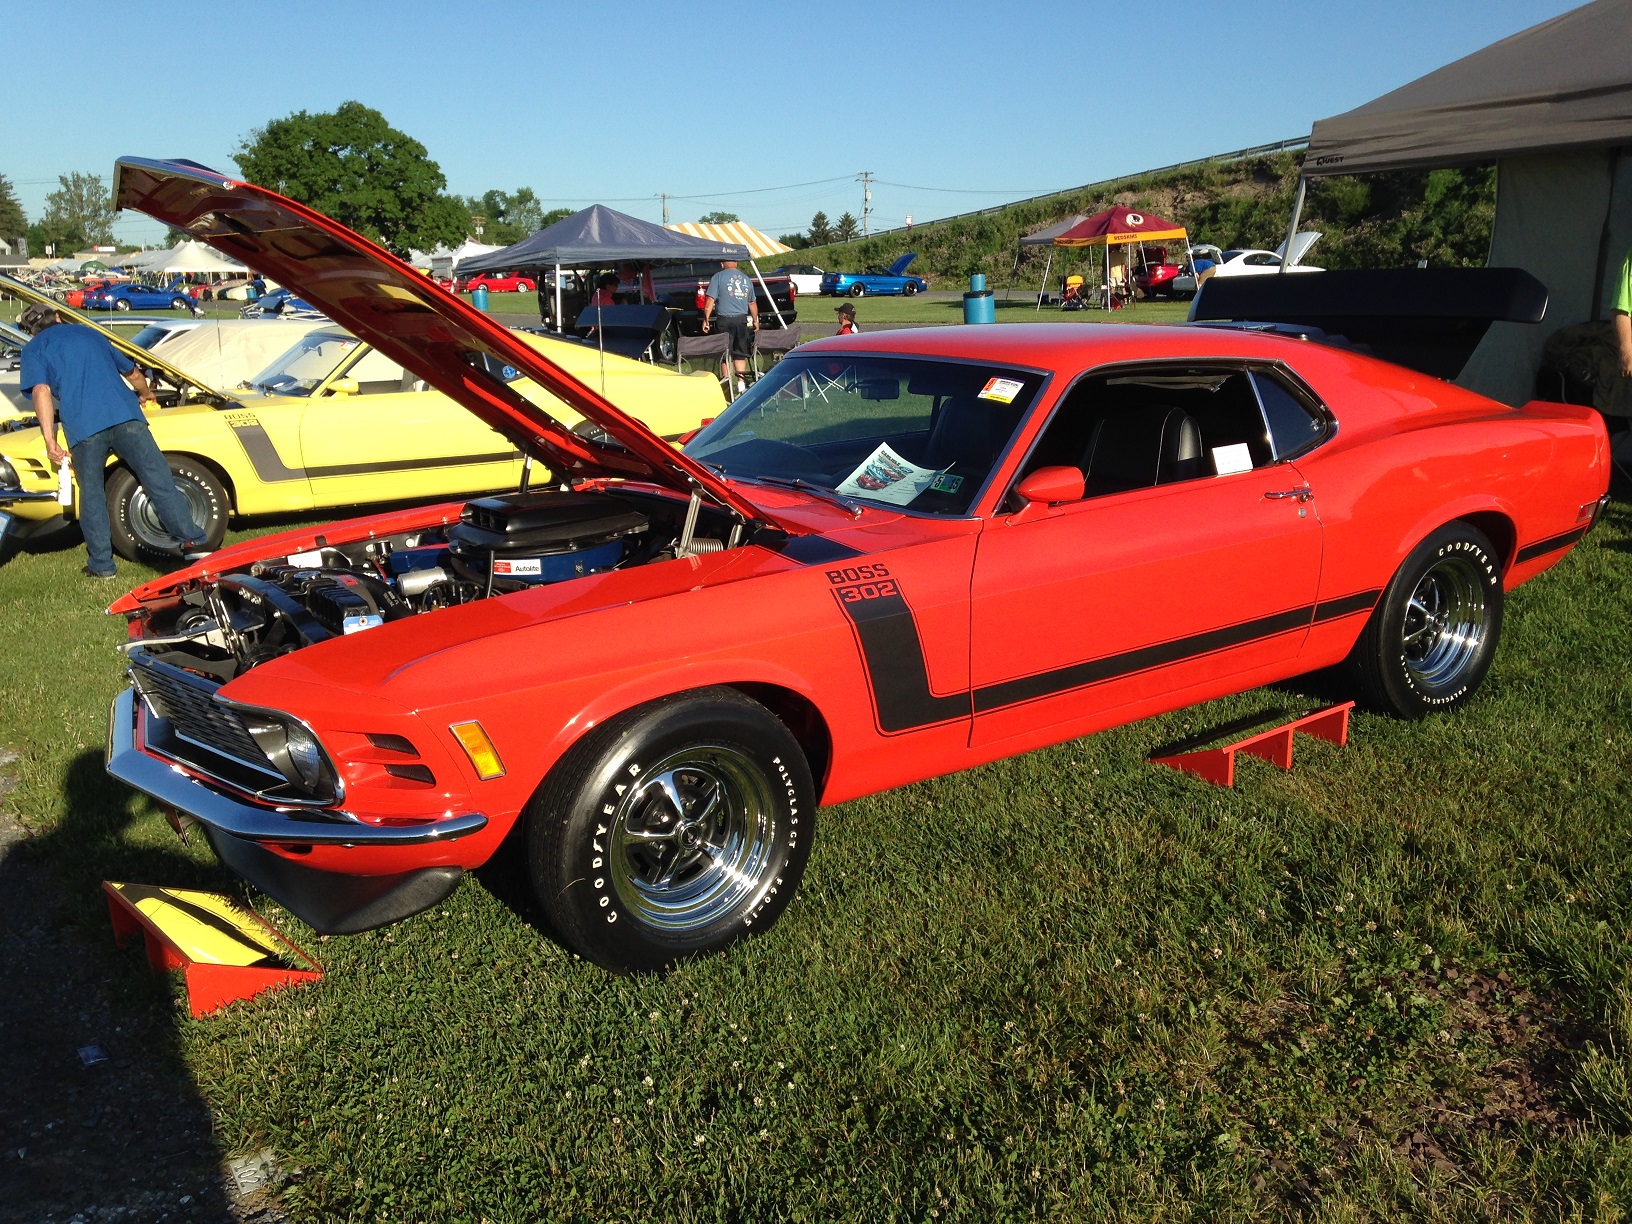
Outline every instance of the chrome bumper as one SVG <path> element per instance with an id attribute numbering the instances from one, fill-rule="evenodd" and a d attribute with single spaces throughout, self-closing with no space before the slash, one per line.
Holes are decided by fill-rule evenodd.
<path id="1" fill-rule="evenodd" d="M 214 829 L 249 842 L 352 845 L 373 847 L 417 845 L 455 840 L 483 829 L 489 821 L 484 814 L 467 813 L 411 825 L 382 826 L 363 822 L 344 812 L 332 809 L 270 809 L 235 800 L 194 779 L 178 766 L 158 760 L 139 749 L 135 741 L 135 691 L 128 688 L 116 697 L 111 707 L 106 767 L 111 776 Z"/>

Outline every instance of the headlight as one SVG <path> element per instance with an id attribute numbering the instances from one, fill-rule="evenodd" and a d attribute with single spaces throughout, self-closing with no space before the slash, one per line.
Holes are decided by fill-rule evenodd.
<path id="1" fill-rule="evenodd" d="M 0 488 L 13 489 L 21 489 L 21 484 L 16 471 L 10 462 L 0 456 Z"/>
<path id="2" fill-rule="evenodd" d="M 292 786 L 314 799 L 326 802 L 338 802 L 341 796 L 337 774 L 317 737 L 304 723 L 286 714 L 228 703 L 233 706 L 252 738 L 270 762 Z"/>

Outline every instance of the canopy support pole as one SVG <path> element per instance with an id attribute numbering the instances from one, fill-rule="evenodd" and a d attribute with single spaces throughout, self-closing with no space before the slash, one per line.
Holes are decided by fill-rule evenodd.
<path id="1" fill-rule="evenodd" d="M 1112 308 L 1111 302 L 1112 294 L 1111 277 L 1110 244 L 1108 239 L 1105 244 L 1104 287 L 1105 310 L 1108 314 Z"/>
<path id="2" fill-rule="evenodd" d="M 1047 254 L 1045 262 L 1045 267 L 1037 298 L 1036 310 L 1040 312 L 1044 292 L 1048 283 L 1052 260 L 1052 246 Z"/>
<path id="3" fill-rule="evenodd" d="M 786 328 L 787 324 L 779 308 L 764 279 L 755 259 L 751 255 L 749 261 L 759 285 L 764 291 L 774 313 L 778 320 L 780 327 Z"/>
<path id="4" fill-rule="evenodd" d="M 1284 249 L 1277 275 L 1286 273 L 1292 258 L 1294 238 L 1297 232 L 1306 193 L 1307 178 L 1300 175 Z"/>
<path id="5" fill-rule="evenodd" d="M 564 330 L 562 290 L 561 285 L 561 265 L 557 262 L 554 266 L 554 292 L 555 312 L 557 327 L 557 333 L 562 334 Z"/>

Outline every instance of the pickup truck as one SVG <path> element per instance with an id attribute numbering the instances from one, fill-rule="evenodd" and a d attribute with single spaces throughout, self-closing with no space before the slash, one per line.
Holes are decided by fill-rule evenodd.
<path id="1" fill-rule="evenodd" d="M 676 319 L 682 335 L 700 335 L 704 293 L 710 278 L 723 266 L 717 261 L 699 261 L 685 264 L 654 265 L 651 270 L 657 300 L 677 312 Z M 779 309 L 783 322 L 790 324 L 797 320 L 796 305 L 797 291 L 788 275 L 765 274 L 763 288 L 751 267 L 744 266 L 740 269 L 754 282 L 761 328 L 769 330 L 780 327 L 777 316 Z M 770 299 L 774 299 L 776 311 Z"/>

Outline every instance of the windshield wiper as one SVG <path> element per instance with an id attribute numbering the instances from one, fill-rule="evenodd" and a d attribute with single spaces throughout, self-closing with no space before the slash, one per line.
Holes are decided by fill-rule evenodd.
<path id="1" fill-rule="evenodd" d="M 853 518 L 860 518 L 864 508 L 860 503 L 834 491 L 799 477 L 781 477 L 768 475 L 754 474 L 745 478 L 786 487 L 809 493 L 839 506 L 849 512 Z"/>

